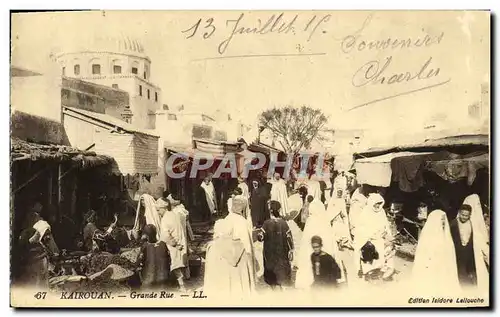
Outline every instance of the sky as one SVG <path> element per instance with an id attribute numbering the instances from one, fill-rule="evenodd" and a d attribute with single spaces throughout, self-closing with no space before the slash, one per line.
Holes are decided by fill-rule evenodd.
<path id="1" fill-rule="evenodd" d="M 388 127 L 407 129 L 411 127 L 420 128 L 436 119 L 452 122 L 463 122 L 469 104 L 480 100 L 480 83 L 489 82 L 490 54 L 489 14 L 484 12 L 466 13 L 458 11 L 423 12 L 321 12 L 302 12 L 284 11 L 281 21 L 292 25 L 278 33 L 276 26 L 273 32 L 235 34 L 230 38 L 237 19 L 243 14 L 237 27 L 254 28 L 260 22 L 261 27 L 273 16 L 278 17 L 281 12 L 256 11 L 252 12 L 226 11 L 222 12 L 196 11 L 185 12 L 177 11 L 97 11 L 91 12 L 40 13 L 22 14 L 12 17 L 12 65 L 43 71 L 50 66 L 50 53 L 68 51 L 77 46 L 91 47 L 95 36 L 125 35 L 140 41 L 152 61 L 151 80 L 162 88 L 164 104 L 183 105 L 194 111 L 214 112 L 220 110 L 230 113 L 232 118 L 251 124 L 260 112 L 273 106 L 294 105 L 306 105 L 320 109 L 329 116 L 328 126 L 334 128 L 377 128 L 386 131 Z M 368 48 L 368 43 L 387 39 L 423 43 L 428 35 L 427 45 L 381 49 Z M 415 77 L 429 59 L 429 63 L 422 74 L 435 76 L 390 84 L 386 83 L 392 75 L 409 72 L 411 77 Z M 385 83 L 374 83 L 365 78 L 373 77 L 377 64 L 381 72 L 379 77 L 386 76 Z M 191 38 L 185 38 L 192 34 L 195 24 L 200 21 L 197 31 Z M 277 54 L 311 54 L 299 56 L 273 56 Z M 229 43 L 224 51 L 220 51 L 225 41 Z M 241 57 L 241 55 L 260 55 L 257 57 Z M 382 70 L 388 59 L 390 63 Z"/>

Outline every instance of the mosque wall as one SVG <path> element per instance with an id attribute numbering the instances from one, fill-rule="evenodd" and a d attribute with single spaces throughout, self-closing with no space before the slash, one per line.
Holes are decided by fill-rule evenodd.
<path id="1" fill-rule="evenodd" d="M 131 123 L 140 128 L 155 129 L 155 111 L 161 107 L 161 89 L 149 82 L 151 71 L 151 64 L 149 59 L 120 53 L 98 52 L 79 52 L 61 55 L 58 59 L 65 75 L 102 85 L 125 91 L 129 93 L 129 104 L 133 115 Z M 99 65 L 98 69 L 94 69 L 95 65 Z"/>
<path id="2" fill-rule="evenodd" d="M 148 59 L 127 54 L 107 52 L 77 52 L 73 53 L 67 53 L 59 56 L 58 61 L 62 68 L 65 75 L 78 78 L 93 78 L 114 75 L 134 75 L 149 80 L 151 73 L 151 63 Z"/>
<path id="3" fill-rule="evenodd" d="M 61 77 L 59 71 L 55 69 L 42 74 L 38 74 L 34 76 L 15 76 L 11 77 L 11 97 L 10 101 L 11 109 L 11 135 L 25 140 L 29 140 L 37 142 L 48 142 L 62 144 L 67 144 L 61 120 Z"/>

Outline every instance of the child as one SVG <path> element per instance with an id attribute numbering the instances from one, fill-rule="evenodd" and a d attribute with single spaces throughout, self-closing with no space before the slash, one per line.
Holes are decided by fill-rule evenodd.
<path id="1" fill-rule="evenodd" d="M 145 242 L 141 249 L 140 261 L 142 269 L 141 272 L 142 285 L 147 290 L 162 289 L 167 281 L 170 271 L 170 267 L 171 261 L 169 252 L 166 244 L 162 241 L 157 241 L 157 231 L 155 225 L 149 224 L 144 227 L 142 239 L 146 241 Z"/>
<path id="2" fill-rule="evenodd" d="M 341 270 L 339 266 L 335 260 L 332 256 L 322 251 L 322 238 L 318 236 L 313 236 L 311 239 L 311 243 L 313 250 L 311 257 L 312 267 L 313 271 L 314 281 L 312 286 L 315 288 L 322 287 L 337 287 L 337 280 L 341 278 Z"/>

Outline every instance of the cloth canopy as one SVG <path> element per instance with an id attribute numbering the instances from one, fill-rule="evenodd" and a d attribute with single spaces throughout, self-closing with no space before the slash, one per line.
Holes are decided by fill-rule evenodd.
<path id="1" fill-rule="evenodd" d="M 401 189 L 412 189 L 418 185 L 408 184 L 415 179 L 420 168 L 424 161 L 432 153 L 428 152 L 421 153 L 411 152 L 397 152 L 375 157 L 367 158 L 356 160 L 354 166 L 356 170 L 358 183 L 368 184 L 374 186 L 389 187 L 392 179 L 397 180 L 403 180 L 403 185 Z M 395 173 L 393 178 L 393 171 L 391 166 L 396 168 L 402 173 Z M 410 163 L 411 169 L 407 170 L 405 166 L 409 165 L 404 163 Z M 396 160 L 401 160 L 399 161 L 393 162 Z M 403 177 L 399 178 L 401 174 Z"/>
<path id="2" fill-rule="evenodd" d="M 476 177 L 477 170 L 484 168 L 489 168 L 489 156 L 488 152 L 483 154 L 479 154 L 467 156 L 451 155 L 447 159 L 428 162 L 427 169 L 434 172 L 442 178 L 453 183 L 463 178 L 467 178 L 468 185 L 472 185 Z"/>
<path id="3" fill-rule="evenodd" d="M 400 190 L 407 192 L 412 192 L 416 191 L 424 184 L 423 171 L 428 170 L 434 172 L 442 178 L 452 183 L 467 177 L 468 184 L 472 185 L 475 179 L 478 170 L 484 168 L 489 168 L 489 153 L 479 152 L 472 153 L 465 155 L 456 154 L 445 151 L 435 152 L 436 153 L 426 152 L 421 153 L 411 152 L 400 152 L 387 154 L 375 157 L 359 159 L 354 164 L 356 170 L 358 182 L 375 186 L 388 187 L 392 181 L 398 183 Z"/>

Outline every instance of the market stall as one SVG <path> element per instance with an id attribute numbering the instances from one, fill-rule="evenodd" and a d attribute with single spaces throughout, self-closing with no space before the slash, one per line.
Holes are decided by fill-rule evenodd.
<path id="1" fill-rule="evenodd" d="M 358 183 L 363 184 L 365 196 L 372 192 L 379 192 L 384 196 L 389 216 L 394 216 L 394 211 L 398 212 L 401 220 L 399 229 L 415 243 L 418 239 L 419 232 L 425 221 L 428 212 L 437 209 L 443 209 L 451 221 L 456 215 L 459 207 L 463 202 L 464 198 L 471 194 L 479 194 L 484 213 L 489 211 L 489 158 L 488 137 L 484 135 L 466 135 L 464 136 L 453 136 L 432 140 L 428 140 L 424 143 L 380 149 L 372 149 L 366 152 L 355 154 L 354 168 L 356 172 Z"/>

